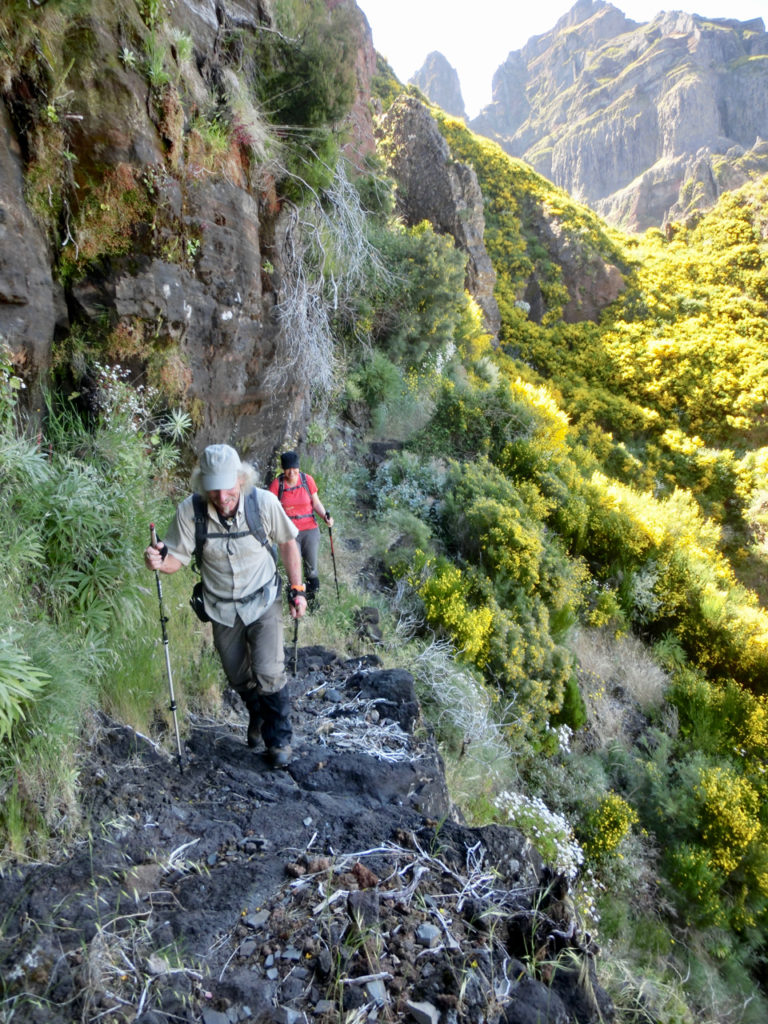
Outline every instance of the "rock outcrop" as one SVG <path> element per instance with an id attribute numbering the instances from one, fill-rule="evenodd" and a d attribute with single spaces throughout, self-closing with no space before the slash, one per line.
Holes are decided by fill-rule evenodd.
<path id="1" fill-rule="evenodd" d="M 576 921 L 565 878 L 552 876 L 518 830 L 497 826 L 471 829 L 455 819 L 438 754 L 423 730 L 411 676 L 403 671 L 382 670 L 371 655 L 344 662 L 323 647 L 301 649 L 293 681 L 296 757 L 286 771 L 269 771 L 263 753 L 247 748 L 245 711 L 233 707 L 217 720 L 182 722 L 186 736 L 184 770 L 153 742 L 109 721 L 93 722 L 80 773 L 84 808 L 92 823 L 87 842 L 62 851 L 57 863 L 9 867 L 0 878 L 0 898 L 4 911 L 0 950 L 4 1006 L 16 1024 L 70 1024 L 74 1020 L 136 1020 L 137 1024 L 283 1022 L 391 1019 L 453 1024 L 610 1023 L 614 1016 L 610 1000 L 597 981 L 594 944 Z"/>
<path id="2" fill-rule="evenodd" d="M 31 384 L 35 384 L 48 368 L 51 344 L 57 323 L 66 323 L 67 317 L 63 290 L 53 280 L 50 248 L 44 234 L 35 220 L 24 199 L 21 153 L 18 141 L 13 131 L 5 104 L 0 99 L 0 336 L 9 344 L 24 378 Z"/>
<path id="3" fill-rule="evenodd" d="M 451 115 L 466 119 L 466 112 L 458 75 L 456 71 L 443 55 L 436 50 L 428 54 L 423 65 L 409 81 L 418 87 L 432 102 Z"/>
<path id="4" fill-rule="evenodd" d="M 768 172 L 768 154 L 763 140 L 768 133 L 768 36 L 762 19 L 745 22 L 672 12 L 662 13 L 648 24 L 637 24 L 604 0 L 579 0 L 551 31 L 531 39 L 521 50 L 512 52 L 493 77 L 493 102 L 470 123 L 473 130 L 496 140 L 506 151 L 531 163 L 534 168 L 611 222 L 629 230 L 640 230 L 708 208 L 722 192 L 744 183 L 754 174 Z"/>
<path id="5" fill-rule="evenodd" d="M 468 253 L 467 288 L 482 309 L 489 334 L 497 336 L 500 324 L 500 315 L 494 295 L 495 273 L 484 243 L 483 198 L 474 169 L 452 159 L 449 149 L 427 107 L 416 98 L 404 96 L 393 104 L 381 120 L 378 131 L 388 139 L 384 150 L 390 172 L 397 182 L 396 198 L 399 212 L 406 224 L 413 225 L 427 219 L 437 231 L 452 236 L 458 248 Z"/>
<path id="6" fill-rule="evenodd" d="M 619 296 L 625 287 L 624 277 L 618 266 L 605 260 L 597 248 L 577 230 L 565 223 L 556 212 L 544 206 L 529 204 L 528 225 L 539 245 L 545 249 L 551 261 L 559 267 L 562 283 L 566 287 L 568 298 L 562 308 L 562 318 L 567 323 L 575 323 L 587 320 L 597 321 L 602 310 Z M 535 269 L 527 281 L 522 299 L 523 308 L 527 308 L 528 319 L 540 323 L 547 311 L 538 274 Z"/>
<path id="7" fill-rule="evenodd" d="M 483 310 L 488 331 L 496 336 L 501 320 L 494 293 L 495 273 L 484 243 L 483 198 L 474 169 L 454 159 L 428 107 L 414 97 L 400 97 L 378 123 L 383 142 L 381 147 L 397 185 L 398 211 L 408 225 L 427 220 L 439 231 L 452 235 L 457 246 L 468 254 L 467 287 Z M 588 234 L 564 220 L 555 208 L 523 194 L 519 206 L 525 232 L 533 248 L 546 252 L 549 263 L 556 265 L 569 297 L 561 309 L 565 322 L 597 320 L 602 309 L 616 299 L 625 286 L 620 268 L 605 259 Z M 530 319 L 540 323 L 547 311 L 534 257 L 534 267 L 518 298 Z"/>
<path id="8" fill-rule="evenodd" d="M 78 13 L 54 45 L 87 59 L 66 60 L 66 90 L 55 96 L 46 63 L 4 66 L 0 105 L 0 332 L 31 391 L 47 378 L 55 343 L 73 330 L 98 342 L 101 350 L 192 412 L 195 448 L 223 437 L 234 441 L 255 461 L 264 462 L 285 437 L 300 434 L 312 382 L 306 368 L 284 357 L 295 345 L 280 316 L 281 304 L 295 300 L 289 289 L 297 227 L 274 187 L 281 154 L 279 141 L 243 85 L 251 49 L 276 29 L 268 0 L 181 0 L 164 8 L 163 20 L 150 29 L 133 3 L 96 0 Z M 347 157 L 361 164 L 374 145 L 369 99 L 375 56 L 368 25 L 352 0 L 326 0 L 329 11 L 345 6 L 353 40 L 355 87 L 348 123 Z M 271 371 L 281 362 L 289 368 L 280 376 Z M 152 53 L 158 65 L 148 72 Z"/>

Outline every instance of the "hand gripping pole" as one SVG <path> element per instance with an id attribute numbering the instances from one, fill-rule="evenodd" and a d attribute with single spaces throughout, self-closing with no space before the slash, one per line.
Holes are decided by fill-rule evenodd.
<path id="1" fill-rule="evenodd" d="M 174 693 L 172 674 L 169 651 L 169 644 L 166 624 L 168 620 L 164 610 L 162 588 L 159 570 L 155 570 L 155 574 L 159 605 L 161 626 L 170 698 L 169 708 L 172 713 L 174 726 L 179 766 L 180 772 L 183 772 L 183 757 L 177 715 L 177 706 Z M 153 546 L 157 544 L 157 539 L 154 524 L 150 524 L 151 542 Z"/>

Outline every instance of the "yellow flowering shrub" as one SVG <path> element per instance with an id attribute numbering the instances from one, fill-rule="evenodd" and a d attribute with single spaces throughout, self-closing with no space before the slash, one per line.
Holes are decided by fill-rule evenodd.
<path id="1" fill-rule="evenodd" d="M 579 836 L 583 848 L 588 859 L 599 862 L 614 856 L 622 856 L 618 851 L 622 842 L 628 835 L 631 829 L 639 820 L 637 812 L 625 799 L 611 790 L 599 802 L 597 806 L 587 815 Z"/>
<path id="2" fill-rule="evenodd" d="M 509 585 L 532 591 L 539 582 L 539 567 L 544 547 L 538 523 L 526 518 L 521 509 L 491 498 L 478 498 L 465 511 L 468 526 L 476 535 L 480 550 L 480 561 L 490 578 L 507 580 Z"/>
<path id="3" fill-rule="evenodd" d="M 758 817 L 760 804 L 758 794 L 749 782 L 733 768 L 725 763 L 702 769 L 698 783 L 694 789 L 694 796 L 699 808 L 701 837 L 710 852 L 711 862 L 718 869 L 726 874 L 734 872 L 741 862 L 749 846 L 761 833 L 761 825 Z"/>
<path id="4" fill-rule="evenodd" d="M 461 570 L 443 558 L 438 558 L 431 566 L 427 566 L 427 573 L 416 586 L 417 591 L 422 599 L 428 621 L 445 629 L 465 658 L 481 668 L 487 663 L 493 616 L 491 609 L 487 606 L 473 607 L 469 604 L 470 583 Z"/>
<path id="5" fill-rule="evenodd" d="M 721 898 L 722 874 L 714 865 L 709 851 L 695 844 L 681 843 L 667 851 L 665 862 L 668 878 L 686 921 L 700 925 L 725 927 L 729 923 L 727 910 Z"/>

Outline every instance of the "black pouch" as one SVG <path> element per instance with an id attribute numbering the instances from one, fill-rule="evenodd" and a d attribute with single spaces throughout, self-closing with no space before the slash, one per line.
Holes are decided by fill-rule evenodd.
<path id="1" fill-rule="evenodd" d="M 210 618 L 205 610 L 203 594 L 203 586 L 202 581 L 198 581 L 193 588 L 192 594 L 190 598 L 190 605 L 198 618 L 202 622 L 209 622 Z"/>

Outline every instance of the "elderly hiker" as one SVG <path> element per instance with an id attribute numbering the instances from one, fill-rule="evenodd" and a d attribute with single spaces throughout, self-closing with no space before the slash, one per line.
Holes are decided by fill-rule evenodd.
<path id="1" fill-rule="evenodd" d="M 164 539 L 144 550 L 146 567 L 170 574 L 196 559 L 201 575 L 198 615 L 212 623 L 214 644 L 231 687 L 241 696 L 249 712 L 248 746 L 255 747 L 261 733 L 270 762 L 278 768 L 290 763 L 292 734 L 289 697 L 284 666 L 283 627 L 279 596 L 281 585 L 273 545 L 277 546 L 290 583 L 290 614 L 295 620 L 304 615 L 307 606 L 301 578 L 301 556 L 295 538 L 298 532 L 273 495 L 255 486 L 256 471 L 242 462 L 234 448 L 224 444 L 213 444 L 204 449 L 191 481 L 193 491 L 178 507 Z"/>
<path id="2" fill-rule="evenodd" d="M 281 454 L 282 473 L 270 483 L 268 489 L 277 496 L 284 510 L 298 530 L 297 542 L 302 556 L 305 572 L 307 599 L 310 606 L 314 603 L 319 587 L 318 565 L 319 531 L 315 514 L 319 515 L 329 527 L 333 527 L 333 518 L 325 509 L 319 497 L 317 486 L 312 476 L 300 471 L 298 454 L 292 450 Z"/>

